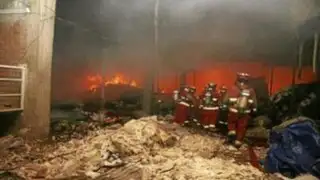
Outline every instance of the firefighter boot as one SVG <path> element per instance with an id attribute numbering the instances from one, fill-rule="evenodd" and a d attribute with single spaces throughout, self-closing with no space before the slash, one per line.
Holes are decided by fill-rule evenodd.
<path id="1" fill-rule="evenodd" d="M 235 140 L 236 136 L 236 129 L 238 117 L 238 113 L 230 112 L 229 111 L 228 118 L 228 142 L 232 143 Z"/>

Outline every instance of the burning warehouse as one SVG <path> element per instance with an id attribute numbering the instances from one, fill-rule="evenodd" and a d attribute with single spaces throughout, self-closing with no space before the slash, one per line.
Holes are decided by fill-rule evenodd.
<path id="1" fill-rule="evenodd" d="M 296 0 L 270 1 L 227 1 L 157 0 L 145 2 L 138 0 L 100 0 L 93 2 L 86 0 L 63 1 L 59 0 L 31 0 L 19 1 L 9 0 L 0 3 L 0 118 L 2 122 L 0 142 L 0 179 L 145 179 L 270 179 L 307 178 L 316 179 L 320 178 L 319 151 L 319 94 L 319 24 L 318 15 L 320 7 L 318 2 L 313 0 L 301 1 Z"/>

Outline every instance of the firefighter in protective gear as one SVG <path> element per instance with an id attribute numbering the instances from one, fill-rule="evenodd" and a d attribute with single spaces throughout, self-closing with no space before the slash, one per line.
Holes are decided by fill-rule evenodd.
<path id="1" fill-rule="evenodd" d="M 215 83 L 211 82 L 207 85 L 206 91 L 211 91 L 213 95 L 214 94 L 216 93 L 216 91 L 217 85 Z"/>
<path id="2" fill-rule="evenodd" d="M 199 109 L 201 118 L 200 122 L 204 128 L 205 129 L 215 129 L 218 116 L 218 112 L 219 108 L 218 103 L 218 98 L 216 90 L 216 85 L 212 83 L 209 83 L 208 85 L 201 96 Z"/>
<path id="3" fill-rule="evenodd" d="M 210 92 L 212 95 L 217 96 L 218 94 L 217 90 L 217 86 L 216 84 L 211 82 L 212 83 L 208 83 L 205 87 L 203 91 L 200 96 L 200 99 L 203 99 L 205 96 L 206 92 Z"/>
<path id="4" fill-rule="evenodd" d="M 222 86 L 219 90 L 218 102 L 219 104 L 219 113 L 218 118 L 219 122 L 218 123 L 220 124 L 227 125 L 227 120 L 229 108 L 229 103 L 228 90 L 226 86 Z"/>
<path id="5" fill-rule="evenodd" d="M 179 99 L 179 92 L 180 91 L 177 90 L 173 91 L 173 98 L 174 102 L 177 102 Z"/>
<path id="6" fill-rule="evenodd" d="M 189 93 L 187 93 L 187 98 L 189 101 L 190 107 L 189 114 L 190 112 L 189 117 L 189 119 L 187 119 L 191 121 L 186 121 L 185 123 L 190 123 L 188 122 L 192 121 L 198 125 L 200 125 L 200 124 L 197 119 L 197 115 L 198 99 L 195 93 L 196 93 L 196 88 L 193 86 L 188 87 L 189 89 Z"/>
<path id="7" fill-rule="evenodd" d="M 178 94 L 176 90 L 174 93 L 174 98 L 176 106 L 175 109 L 175 113 L 174 122 L 175 122 L 182 125 L 182 124 L 187 123 L 189 122 L 190 110 L 192 104 L 190 102 L 189 97 L 190 89 L 188 87 L 184 87 L 179 90 Z"/>
<path id="8" fill-rule="evenodd" d="M 219 91 L 219 101 L 220 109 L 224 110 L 228 109 L 229 102 L 228 91 L 228 90 L 226 86 L 222 86 Z"/>
<path id="9" fill-rule="evenodd" d="M 229 105 L 228 124 L 228 134 L 229 140 L 235 139 L 234 143 L 236 147 L 241 147 L 247 129 L 248 123 L 250 119 L 250 114 L 254 111 L 256 111 L 257 104 L 256 100 L 256 96 L 254 90 L 249 87 L 247 83 L 248 83 L 249 75 L 245 73 L 238 73 L 237 78 L 235 83 L 235 87 L 229 91 L 228 96 L 229 94 L 229 101 L 230 107 Z"/>

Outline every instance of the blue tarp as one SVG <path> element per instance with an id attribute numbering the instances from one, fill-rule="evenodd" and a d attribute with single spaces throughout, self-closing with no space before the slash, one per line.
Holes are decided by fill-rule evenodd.
<path id="1" fill-rule="evenodd" d="M 269 139 L 270 147 L 266 157 L 264 167 L 267 173 L 280 173 L 287 176 L 294 177 L 298 175 L 303 174 L 310 173 L 320 178 L 320 135 L 316 127 L 315 123 L 311 120 L 307 118 L 303 117 L 299 117 L 292 121 L 285 122 L 281 125 L 271 130 Z"/>

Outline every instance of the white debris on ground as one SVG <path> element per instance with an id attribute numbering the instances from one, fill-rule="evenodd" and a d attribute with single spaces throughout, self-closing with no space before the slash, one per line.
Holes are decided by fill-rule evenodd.
<path id="1" fill-rule="evenodd" d="M 227 179 L 276 179 L 265 174 L 248 164 L 240 164 L 231 159 L 227 159 L 219 158 L 218 154 L 224 153 L 226 151 L 232 151 L 237 152 L 237 150 L 223 144 L 222 139 L 201 135 L 191 134 L 185 129 L 177 125 L 164 122 L 159 122 L 156 117 L 148 117 L 137 120 L 128 121 L 123 127 L 115 128 L 107 128 L 92 132 L 81 140 L 72 140 L 66 143 L 59 144 L 58 148 L 53 151 L 45 152 L 43 161 L 33 161 L 14 170 L 15 173 L 27 179 L 31 179 L 36 177 L 48 179 L 61 178 L 65 178 L 73 176 L 87 176 L 92 178 L 96 178 L 103 174 L 102 169 L 118 168 L 125 164 L 133 164 L 141 169 L 141 179 L 146 180 L 168 180 L 172 179 L 183 180 L 204 180 Z"/>

